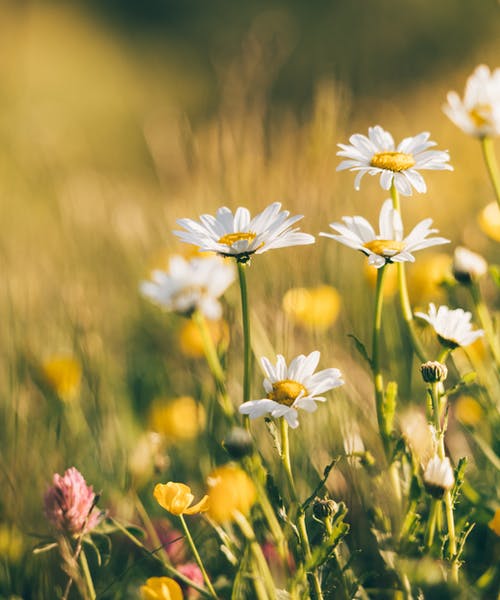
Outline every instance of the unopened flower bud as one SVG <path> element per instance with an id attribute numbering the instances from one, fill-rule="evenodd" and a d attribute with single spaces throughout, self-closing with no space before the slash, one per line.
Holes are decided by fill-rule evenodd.
<path id="1" fill-rule="evenodd" d="M 466 284 L 470 283 L 474 280 L 476 280 L 487 272 L 488 265 L 485 259 L 481 256 L 471 251 L 464 247 L 456 247 L 454 254 L 452 269 L 454 277 L 458 282 Z"/>
<path id="2" fill-rule="evenodd" d="M 448 457 L 440 459 L 436 454 L 428 463 L 423 476 L 425 488 L 429 494 L 438 499 L 441 499 L 446 491 L 451 489 L 454 484 L 454 476 L 450 461 Z"/>
<path id="3" fill-rule="evenodd" d="M 320 520 L 325 520 L 330 518 L 334 516 L 338 510 L 338 505 L 334 500 L 326 498 L 322 498 L 316 497 L 313 504 L 313 513 L 316 518 Z"/>
<path id="4" fill-rule="evenodd" d="M 420 368 L 423 380 L 427 383 L 433 383 L 445 381 L 447 377 L 448 371 L 446 365 L 436 361 L 429 361 L 422 364 Z"/>
<path id="5" fill-rule="evenodd" d="M 253 450 L 253 441 L 251 435 L 244 428 L 238 427 L 233 427 L 223 442 L 223 446 L 231 457 L 236 460 L 240 459 L 251 454 Z"/>

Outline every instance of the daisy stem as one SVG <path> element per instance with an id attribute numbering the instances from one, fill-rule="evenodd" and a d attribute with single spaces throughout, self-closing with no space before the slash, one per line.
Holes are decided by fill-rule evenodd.
<path id="1" fill-rule="evenodd" d="M 288 428 L 288 423 L 284 417 L 280 417 L 281 451 L 281 458 L 285 471 L 289 485 L 293 503 L 297 514 L 297 530 L 299 535 L 302 551 L 304 563 L 307 564 L 311 559 L 312 555 L 307 530 L 305 518 L 305 513 L 298 499 L 291 467 Z M 322 600 L 323 596 L 318 574 L 316 568 L 307 574 L 311 591 L 314 590 L 314 597 L 318 600 Z"/>
<path id="2" fill-rule="evenodd" d="M 412 310 L 408 292 L 404 262 L 398 262 L 397 264 L 398 286 L 400 303 L 403 317 L 407 325 L 412 345 L 415 352 L 421 362 L 425 362 L 425 354 L 415 331 Z M 393 182 L 390 189 L 393 207 L 401 215 L 399 194 Z"/>
<path id="3" fill-rule="evenodd" d="M 439 500 L 432 497 L 431 504 L 425 537 L 425 548 L 430 549 L 433 544 L 435 531 L 436 527 L 437 514 L 439 505 Z"/>
<path id="4" fill-rule="evenodd" d="M 372 347 L 372 368 L 374 380 L 376 408 L 377 418 L 380 434 L 381 435 L 386 456 L 389 454 L 389 433 L 385 416 L 384 403 L 384 386 L 380 363 L 380 342 L 382 322 L 383 294 L 383 286 L 387 265 L 384 265 L 378 269 L 375 296 L 375 302 L 373 326 Z"/>
<path id="5" fill-rule="evenodd" d="M 274 582 L 267 563 L 260 546 L 256 539 L 254 531 L 251 525 L 242 513 L 235 511 L 234 518 L 239 527 L 249 544 L 254 564 L 254 571 L 253 580 L 256 596 L 259 600 L 276 599 L 276 594 Z"/>
<path id="6" fill-rule="evenodd" d="M 452 561 L 451 572 L 451 580 L 458 583 L 458 563 L 455 556 L 457 551 L 452 499 L 450 490 L 446 490 L 443 497 L 445 505 L 445 512 L 448 530 L 449 552 Z M 440 416 L 441 408 L 440 396 L 441 382 L 431 383 L 430 390 L 432 400 L 434 425 L 437 437 L 437 452 L 440 459 L 444 460 L 445 456 L 444 439 L 445 432 L 441 425 L 441 420 Z"/>
<path id="7" fill-rule="evenodd" d="M 495 332 L 492 320 L 489 312 L 483 300 L 479 285 L 475 282 L 472 282 L 469 287 L 472 298 L 475 306 L 476 312 L 482 327 L 492 355 L 497 365 L 497 367 L 500 366 L 500 350 L 498 337 Z"/>
<path id="8" fill-rule="evenodd" d="M 230 418 L 234 415 L 234 410 L 226 390 L 225 375 L 214 343 L 204 316 L 200 311 L 195 311 L 191 317 L 198 328 L 201 337 L 205 355 L 208 365 L 218 389 L 219 402 L 222 409 L 226 416 Z"/>
<path id="9" fill-rule="evenodd" d="M 481 139 L 481 146 L 486 167 L 493 187 L 497 202 L 500 209 L 500 176 L 496 159 L 493 139 L 487 136 L 482 138 Z"/>
<path id="10" fill-rule="evenodd" d="M 212 597 L 217 600 L 217 595 L 215 591 L 198 552 L 195 544 L 183 515 L 184 514 L 180 514 L 179 517 L 187 540 L 195 559 L 202 574 L 205 582 L 210 593 Z"/>
<path id="11" fill-rule="evenodd" d="M 248 402 L 250 399 L 250 384 L 251 362 L 251 350 L 250 325 L 248 299 L 246 276 L 245 270 L 246 266 L 244 263 L 238 262 L 238 271 L 241 297 L 242 317 L 244 344 L 244 365 L 243 388 L 243 402 Z M 246 419 L 248 423 L 248 417 Z"/>

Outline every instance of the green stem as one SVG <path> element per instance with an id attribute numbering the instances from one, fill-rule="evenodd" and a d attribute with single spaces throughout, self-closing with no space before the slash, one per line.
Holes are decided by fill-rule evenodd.
<path id="1" fill-rule="evenodd" d="M 400 304 L 403 317 L 407 326 L 413 348 L 420 361 L 425 363 L 425 353 L 416 333 L 414 323 L 412 310 L 408 292 L 404 262 L 397 263 L 398 287 Z M 401 215 L 399 194 L 393 182 L 391 186 L 391 196 L 394 210 L 395 208 Z"/>
<path id="2" fill-rule="evenodd" d="M 213 598 L 216 599 L 218 598 L 216 593 L 213 587 L 207 572 L 206 571 L 202 561 L 188 527 L 183 515 L 180 513 L 179 518 L 180 520 L 189 545 L 202 574 L 208 590 Z"/>
<path id="3" fill-rule="evenodd" d="M 238 262 L 238 270 L 241 298 L 242 316 L 244 347 L 244 365 L 243 388 L 243 402 L 246 402 L 250 400 L 250 393 L 251 356 L 250 322 L 249 316 L 248 295 L 245 269 L 246 267 L 245 263 Z M 245 421 L 248 425 L 248 416 Z"/>
<path id="4" fill-rule="evenodd" d="M 93 582 L 88 563 L 83 547 L 82 547 L 80 551 L 79 559 L 87 586 L 89 594 L 90 600 L 95 600 L 96 596 L 95 588 L 94 587 Z"/>
<path id="5" fill-rule="evenodd" d="M 242 513 L 235 511 L 234 518 L 239 527 L 249 544 L 255 568 L 253 576 L 253 580 L 256 596 L 260 600 L 264 600 L 268 599 L 275 600 L 276 596 L 275 586 L 268 565 L 261 548 L 256 539 L 254 531 L 251 525 Z"/>
<path id="6" fill-rule="evenodd" d="M 445 505 L 445 512 L 448 530 L 449 552 L 452 561 L 451 576 L 452 581 L 458 582 L 458 564 L 456 558 L 457 549 L 453 509 L 451 494 L 450 490 L 446 490 L 443 497 Z M 440 383 L 432 383 L 430 389 L 432 398 L 434 426 L 438 437 L 438 444 L 437 449 L 438 455 L 441 460 L 445 459 L 444 436 L 445 432 L 441 425 L 440 387 Z"/>
<path id="7" fill-rule="evenodd" d="M 372 347 L 372 368 L 374 381 L 377 421 L 385 452 L 387 457 L 389 456 L 390 448 L 389 449 L 390 442 L 384 407 L 384 386 L 380 363 L 380 342 L 382 322 L 383 294 L 383 286 L 387 265 L 384 265 L 377 270 L 377 278 L 375 294 L 375 302 L 373 324 Z"/>
<path id="8" fill-rule="evenodd" d="M 496 334 L 490 314 L 483 300 L 479 285 L 475 282 L 471 282 L 469 287 L 476 311 L 478 317 L 482 327 L 492 355 L 498 368 L 500 365 L 500 346 L 498 338 Z"/>
<path id="9" fill-rule="evenodd" d="M 171 565 L 170 559 L 160 540 L 156 530 L 140 498 L 136 492 L 133 492 L 135 507 L 142 521 L 151 540 L 156 548 L 160 548 L 158 553 L 163 563 L 167 565 Z"/>
<path id="10" fill-rule="evenodd" d="M 211 594 L 205 589 L 184 575 L 168 563 L 163 562 L 160 558 L 156 556 L 157 550 L 152 552 L 147 548 L 144 545 L 140 540 L 129 531 L 117 520 L 110 518 L 108 519 L 129 539 L 137 546 L 149 555 L 154 557 L 161 562 L 162 562 L 165 569 L 171 576 L 181 581 L 186 585 L 191 587 L 197 591 L 202 596 L 208 598 L 212 598 Z M 161 545 L 157 547 L 163 550 L 165 549 Z"/>
<path id="11" fill-rule="evenodd" d="M 285 418 L 281 416 L 280 421 L 281 445 L 281 458 L 289 485 L 294 507 L 294 511 L 297 515 L 297 528 L 300 540 L 304 564 L 308 563 L 312 556 L 305 520 L 305 514 L 299 501 L 295 486 L 293 474 L 291 466 L 289 441 L 288 430 L 288 424 Z M 317 569 L 313 569 L 308 575 L 310 589 L 314 592 L 316 600 L 322 600 L 323 596 L 319 579 Z"/>
<path id="12" fill-rule="evenodd" d="M 433 498 L 431 501 L 431 505 L 430 510 L 425 538 L 425 545 L 427 549 L 431 548 L 433 544 L 436 525 L 437 514 L 439 503 L 437 499 Z"/>
<path id="13" fill-rule="evenodd" d="M 489 137 L 483 137 L 481 140 L 481 146 L 485 163 L 494 191 L 497 202 L 500 209 L 500 176 L 496 159 L 493 139 Z"/>
<path id="14" fill-rule="evenodd" d="M 192 316 L 193 321 L 197 326 L 201 336 L 206 360 L 213 377 L 218 390 L 219 403 L 225 415 L 230 419 L 234 414 L 234 409 L 227 393 L 225 379 L 225 375 L 215 346 L 204 316 L 201 312 L 195 311 Z"/>

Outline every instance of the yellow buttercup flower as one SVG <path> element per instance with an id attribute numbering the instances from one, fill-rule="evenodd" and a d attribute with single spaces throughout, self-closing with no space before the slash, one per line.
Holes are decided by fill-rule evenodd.
<path id="1" fill-rule="evenodd" d="M 291 288 L 285 294 L 282 301 L 283 309 L 287 316 L 303 327 L 324 330 L 331 326 L 337 318 L 340 311 L 341 301 L 340 295 L 334 287 L 327 285 L 321 285 L 321 286 L 309 288 Z"/>
<path id="2" fill-rule="evenodd" d="M 204 356 L 204 348 L 202 338 L 198 326 L 193 320 L 189 319 L 184 322 L 179 333 L 179 343 L 181 351 L 184 355 L 190 358 L 199 358 Z M 229 328 L 226 321 L 222 320 L 206 320 L 207 326 L 214 344 L 218 346 L 222 345 L 227 347 L 229 340 Z"/>
<path id="3" fill-rule="evenodd" d="M 455 401 L 455 410 L 454 410 L 456 418 L 465 425 L 475 425 L 480 422 L 483 417 L 483 410 L 480 404 L 472 396 L 466 395 L 462 395 Z"/>
<path id="4" fill-rule="evenodd" d="M 232 520 L 236 510 L 245 515 L 249 512 L 256 499 L 256 492 L 254 484 L 247 474 L 240 468 L 232 464 L 228 464 L 213 470 L 206 480 L 209 488 L 210 503 L 208 514 L 214 521 L 221 523 Z"/>
<path id="5" fill-rule="evenodd" d="M 489 521 L 488 525 L 491 530 L 498 536 L 500 536 L 500 508 L 498 508 L 495 513 L 494 516 L 491 521 Z"/>
<path id="6" fill-rule="evenodd" d="M 397 275 L 397 268 L 387 268 L 384 278 L 384 297 L 392 297 L 396 292 L 398 288 Z M 376 285 L 378 269 L 366 261 L 364 268 L 364 274 L 371 287 L 375 289 Z"/>
<path id="7" fill-rule="evenodd" d="M 80 388 L 82 373 L 81 366 L 76 359 L 71 356 L 61 355 L 56 355 L 45 361 L 42 365 L 42 373 L 46 382 L 55 393 L 63 400 L 71 400 L 78 392 Z"/>
<path id="8" fill-rule="evenodd" d="M 452 257 L 445 253 L 429 253 L 422 257 L 416 262 L 409 265 L 407 271 L 409 295 L 412 300 L 412 304 L 421 306 L 426 304 L 432 300 L 444 300 L 445 296 L 441 284 L 446 281 L 453 281 L 452 268 Z"/>
<path id="9" fill-rule="evenodd" d="M 21 533 L 15 526 L 12 526 L 5 524 L 0 524 L 0 556 L 5 557 L 9 563 L 15 564 L 19 562 L 23 554 L 24 546 L 23 537 Z"/>
<path id="10" fill-rule="evenodd" d="M 500 209 L 496 202 L 491 202 L 478 214 L 478 224 L 482 231 L 489 237 L 495 241 L 500 242 Z"/>
<path id="11" fill-rule="evenodd" d="M 147 580 L 145 585 L 141 586 L 140 591 L 142 600 L 182 600 L 183 598 L 182 590 L 179 584 L 174 580 L 168 577 L 152 577 Z"/>
<path id="12" fill-rule="evenodd" d="M 169 482 L 165 484 L 157 484 L 154 489 L 154 496 L 158 503 L 166 510 L 174 515 L 191 514 L 207 511 L 209 504 L 209 499 L 206 494 L 201 501 L 196 504 L 191 506 L 195 496 L 191 492 L 190 487 L 182 483 Z"/>
<path id="13" fill-rule="evenodd" d="M 164 435 L 169 439 L 173 441 L 182 441 L 194 439 L 205 426 L 206 417 L 204 408 L 199 404 L 190 396 L 183 396 L 172 400 L 160 398 L 154 401 L 150 407 L 149 416 L 149 427 L 151 430 Z"/>

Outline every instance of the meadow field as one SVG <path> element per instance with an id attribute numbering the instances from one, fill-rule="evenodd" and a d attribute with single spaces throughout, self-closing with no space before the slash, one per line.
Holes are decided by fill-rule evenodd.
<path id="1" fill-rule="evenodd" d="M 498 598 L 500 593 L 500 161 L 500 7 L 487 1 L 469 14 L 466 2 L 411 2 L 390 22 L 395 3 L 387 0 L 358 18 L 361 3 L 333 3 L 329 19 L 311 18 L 303 3 L 251 3 L 239 12 L 233 3 L 215 3 L 233 26 L 227 30 L 205 6 L 155 8 L 163 20 L 152 33 L 133 24 L 133 2 L 115 3 L 0 2 L 0 266 L 3 278 L 0 296 L 0 600 L 248 598 L 398 599 Z M 429 131 L 417 150 L 379 147 L 356 191 L 354 173 L 336 168 L 366 144 L 366 134 L 383 136 L 380 126 L 397 142 Z M 443 109 L 450 89 L 463 98 L 465 83 L 479 64 L 490 67 L 489 92 L 468 109 L 469 131 L 451 121 Z M 240 208 L 277 220 L 302 214 L 304 218 L 270 234 Z M 224 206 L 239 218 L 222 229 L 204 215 L 219 215 Z M 179 239 L 193 224 L 206 229 L 197 245 Z M 381 209 L 387 221 L 373 239 L 366 233 L 364 218 L 378 231 Z M 418 223 L 431 218 L 415 235 L 419 245 L 411 246 L 407 236 Z M 431 304 L 446 308 L 433 320 Z M 208 30 L 216 41 L 204 52 Z M 327 23 L 338 33 L 330 43 Z M 168 9 L 178 33 L 171 34 Z"/>

